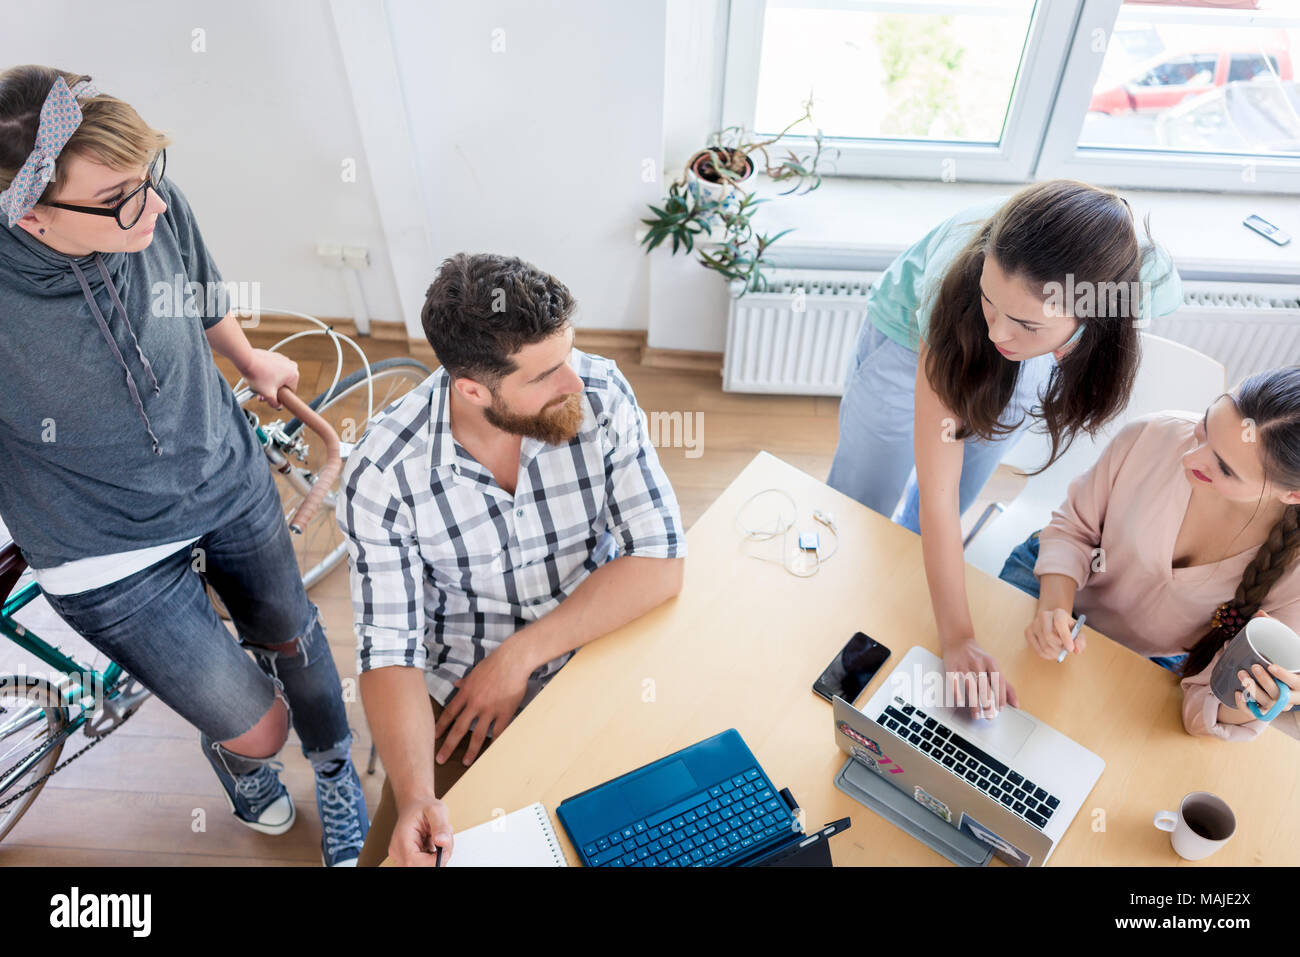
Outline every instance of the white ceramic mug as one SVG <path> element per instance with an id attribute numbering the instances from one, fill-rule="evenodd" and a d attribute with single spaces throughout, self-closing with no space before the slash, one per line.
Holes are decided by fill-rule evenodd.
<path id="1" fill-rule="evenodd" d="M 1232 809 L 1220 798 L 1207 792 L 1192 792 L 1184 797 L 1177 812 L 1162 810 L 1155 813 L 1153 820 L 1154 826 L 1170 833 L 1173 849 L 1184 859 L 1194 861 L 1206 858 L 1223 846 L 1235 831 L 1236 823 Z"/>

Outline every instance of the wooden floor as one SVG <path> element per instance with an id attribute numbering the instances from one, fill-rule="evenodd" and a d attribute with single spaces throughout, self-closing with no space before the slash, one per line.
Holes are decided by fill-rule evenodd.
<path id="1" fill-rule="evenodd" d="M 280 756 L 286 766 L 282 777 L 298 808 L 298 821 L 286 835 L 270 838 L 247 829 L 230 815 L 222 791 L 199 748 L 198 733 L 158 700 L 151 700 L 118 731 L 54 777 L 0 848 L 0 864 L 169 865 L 318 864 L 320 835 L 311 770 L 294 735 Z M 767 450 L 817 478 L 825 479 L 837 439 L 837 398 L 734 395 L 721 392 L 718 373 L 674 371 L 640 366 L 636 352 L 604 350 L 628 376 L 644 411 L 692 414 L 704 427 L 694 435 L 699 453 L 685 447 L 661 447 L 658 452 L 679 499 L 685 524 L 689 527 L 759 450 Z M 319 607 L 341 676 L 354 739 L 353 758 L 362 774 L 369 808 L 377 806 L 383 773 L 364 774 L 371 741 L 356 687 L 348 573 L 344 562 L 309 594 Z M 84 661 L 104 662 L 40 600 L 21 613 L 21 623 Z M 300 394 L 311 397 L 328 386 L 334 374 L 334 351 L 315 339 L 296 342 L 289 351 L 301 364 Z M 0 671 L 10 672 L 21 663 L 30 670 L 41 664 L 6 642 L 0 648 Z M 408 354 L 404 343 L 365 340 L 364 347 L 371 361 Z M 985 495 L 1014 494 L 1016 480 L 1008 475 L 997 476 Z M 266 346 L 280 337 L 253 334 L 254 345 Z M 70 743 L 65 755 L 86 742 L 79 733 Z M 226 363 L 218 362 L 232 383 L 236 376 Z M 277 415 L 263 407 L 264 421 Z M 354 356 L 345 372 L 359 365 Z"/>

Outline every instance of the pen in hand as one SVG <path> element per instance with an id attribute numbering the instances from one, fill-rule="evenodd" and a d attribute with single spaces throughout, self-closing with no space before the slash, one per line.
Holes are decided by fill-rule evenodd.
<path id="1" fill-rule="evenodd" d="M 443 847 L 436 843 L 432 835 L 428 835 L 423 838 L 424 844 L 424 853 L 435 853 L 435 867 L 442 867 Z"/>
<path id="2" fill-rule="evenodd" d="M 1075 623 L 1070 635 L 1072 643 L 1078 636 L 1080 631 L 1086 620 L 1086 614 L 1079 616 Z M 1063 647 L 1058 655 L 1057 662 L 1062 663 L 1065 659 L 1069 650 Z"/>

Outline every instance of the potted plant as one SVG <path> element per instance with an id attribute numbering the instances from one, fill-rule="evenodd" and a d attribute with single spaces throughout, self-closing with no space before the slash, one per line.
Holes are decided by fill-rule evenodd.
<path id="1" fill-rule="evenodd" d="M 682 249 L 691 254 L 697 237 L 718 238 L 717 251 L 698 250 L 700 264 L 742 284 L 741 293 L 766 289 L 767 283 L 763 270 L 768 264 L 765 255 L 773 243 L 792 230 L 787 228 L 773 235 L 756 233 L 750 221 L 756 207 L 768 200 L 757 197 L 752 187 L 745 186 L 757 168 L 756 157 L 761 155 L 764 173 L 775 182 L 792 182 L 780 195 L 806 194 L 821 186 L 821 166 L 838 155 L 838 150 L 825 148 L 821 129 L 815 131 L 812 151 L 800 157 L 791 149 L 779 163 L 773 164 L 767 148 L 779 142 L 793 128 L 812 119 L 812 100 L 805 101 L 803 114 L 774 137 L 758 140 L 741 126 L 731 126 L 711 134 L 705 147 L 691 157 L 681 177 L 670 184 L 662 206 L 649 205 L 654 217 L 641 220 L 649 227 L 642 241 L 647 253 L 671 238 L 673 255 Z"/>

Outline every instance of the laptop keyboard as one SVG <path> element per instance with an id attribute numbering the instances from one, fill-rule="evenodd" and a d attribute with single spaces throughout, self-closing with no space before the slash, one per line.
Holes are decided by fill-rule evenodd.
<path id="1" fill-rule="evenodd" d="M 756 766 L 685 799 L 668 808 L 623 827 L 581 848 L 588 866 L 604 867 L 633 866 L 724 866 L 777 836 L 792 833 L 793 819 L 785 803 Z"/>
<path id="2" fill-rule="evenodd" d="M 887 705 L 876 721 L 960 778 L 964 777 L 967 781 L 1016 814 L 1040 829 L 1044 829 L 1060 803 L 1058 798 L 980 749 L 935 719 L 908 704 Z"/>

